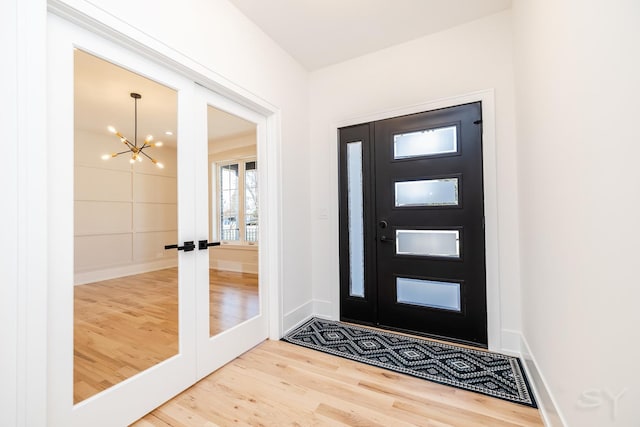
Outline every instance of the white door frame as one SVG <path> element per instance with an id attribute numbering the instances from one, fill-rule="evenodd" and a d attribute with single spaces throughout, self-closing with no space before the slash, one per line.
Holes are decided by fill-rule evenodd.
<path id="1" fill-rule="evenodd" d="M 331 125 L 331 135 L 337 135 L 339 128 L 443 108 L 474 102 L 482 101 L 483 175 L 485 227 L 486 264 L 487 320 L 488 344 L 489 351 L 502 351 L 502 337 L 500 289 L 497 188 L 497 175 L 495 110 L 494 89 L 488 89 L 480 91 L 426 102 L 401 108 L 383 111 L 364 116 L 346 119 Z M 338 250 L 339 246 L 339 231 L 337 221 L 333 225 L 332 242 L 334 257 L 333 264 L 335 268 L 333 274 L 336 285 L 332 291 L 332 300 L 336 302 L 331 316 L 338 320 L 340 316 L 339 270 Z M 339 193 L 338 178 L 338 145 L 336 141 L 332 163 L 332 174 L 335 199 L 335 218 L 338 217 L 337 199 Z"/>
<path id="2" fill-rule="evenodd" d="M 232 102 L 244 106 L 264 119 L 264 143 L 258 155 L 264 179 L 261 183 L 265 203 L 260 205 L 265 214 L 261 216 L 261 235 L 265 239 L 261 250 L 260 267 L 261 280 L 268 291 L 266 298 L 268 306 L 269 338 L 280 339 L 282 332 L 283 316 L 282 312 L 281 257 L 281 167 L 280 110 L 252 93 L 242 88 L 132 27 L 88 3 L 79 1 L 70 6 L 57 0 L 49 0 L 48 5 L 50 19 L 61 18 L 68 23 L 87 30 L 93 34 L 127 49 L 132 52 L 215 92 Z M 54 369 L 49 369 L 48 378 L 48 419 L 59 419 L 60 413 L 67 413 L 68 409 L 60 408 L 61 404 L 69 406 L 56 395 L 71 392 L 68 386 L 63 390 L 52 388 L 51 384 L 61 384 Z M 48 211 L 48 233 L 49 243 L 47 257 L 50 268 L 47 281 L 42 283 L 42 291 L 46 296 L 46 289 L 54 285 L 53 279 L 60 272 L 51 264 L 52 254 L 59 250 L 54 243 L 56 239 L 55 225 L 55 208 Z M 49 299 L 47 316 L 50 325 L 65 317 L 62 313 L 69 295 L 52 292 Z M 58 366 L 57 358 L 65 356 L 52 351 L 52 346 L 47 355 L 49 368 Z M 56 347 L 70 345 L 70 343 L 57 343 Z M 65 321 L 70 329 L 69 321 Z M 68 256 L 73 256 L 72 250 Z M 49 340 L 55 339 L 55 334 Z"/>

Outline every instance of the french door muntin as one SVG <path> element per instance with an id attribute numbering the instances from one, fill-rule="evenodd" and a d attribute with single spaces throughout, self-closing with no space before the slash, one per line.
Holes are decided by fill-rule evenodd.
<path id="1" fill-rule="evenodd" d="M 202 97 L 203 90 L 190 80 L 91 32 L 81 29 L 50 13 L 48 40 L 49 63 L 48 76 L 48 129 L 49 233 L 49 330 L 48 363 L 49 370 L 48 417 L 51 426 L 109 426 L 129 424 L 267 336 L 266 297 L 261 291 L 260 315 L 215 337 L 209 337 L 209 281 L 206 277 L 208 266 L 207 250 L 180 251 L 178 255 L 178 352 L 173 356 L 105 390 L 74 405 L 74 265 L 73 261 L 74 247 L 74 49 L 79 49 L 171 88 L 177 92 L 178 242 L 164 242 L 168 244 L 206 239 L 208 226 L 206 187 L 206 123 L 203 119 L 207 109 Z M 242 115 L 258 124 L 259 140 L 264 139 L 264 118 L 239 107 L 235 114 Z M 234 110 L 233 102 L 227 100 L 227 110 Z M 226 102 L 220 97 L 215 100 L 220 106 Z"/>

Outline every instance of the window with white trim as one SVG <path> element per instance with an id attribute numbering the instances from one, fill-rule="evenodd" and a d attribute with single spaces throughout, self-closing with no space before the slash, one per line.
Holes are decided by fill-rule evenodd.
<path id="1" fill-rule="evenodd" d="M 218 214 L 213 216 L 212 226 L 222 244 L 249 245 L 256 245 L 258 241 L 259 218 L 258 213 L 258 176 L 256 157 L 230 160 L 218 162 L 212 165 L 212 169 L 216 171 L 212 176 L 218 196 L 214 198 L 216 206 L 211 206 Z"/>

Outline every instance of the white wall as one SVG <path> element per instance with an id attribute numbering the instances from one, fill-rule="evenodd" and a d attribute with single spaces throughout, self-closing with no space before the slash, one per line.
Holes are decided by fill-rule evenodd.
<path id="1" fill-rule="evenodd" d="M 166 166 L 160 170 L 148 160 L 131 165 L 127 156 L 123 155 L 106 161 L 101 159 L 101 154 L 119 149 L 121 145 L 118 139 L 106 131 L 102 134 L 76 129 L 74 136 L 75 141 L 74 242 L 74 255 L 75 285 L 83 284 L 177 266 L 177 250 L 164 251 L 164 245 L 177 242 L 177 184 L 176 149 L 168 146 L 152 150 L 152 154 Z"/>
<path id="2" fill-rule="evenodd" d="M 81 0 L 62 0 L 69 5 L 95 3 L 102 10 L 116 17 L 122 22 L 138 29 L 154 39 L 224 77 L 239 87 L 279 108 L 281 113 L 282 163 L 282 260 L 283 312 L 287 312 L 311 299 L 310 270 L 309 176 L 308 167 L 308 73 L 268 37 L 226 0 L 184 0 L 178 7 L 174 4 L 160 4 L 156 1 L 146 0 L 132 2 L 127 0 L 114 0 L 107 2 L 88 2 Z"/>
<path id="3" fill-rule="evenodd" d="M 568 426 L 636 426 L 640 419 L 640 368 L 638 362 L 637 328 L 640 323 L 638 265 L 640 182 L 640 133 L 637 124 L 640 113 L 640 3 L 635 0 L 600 1 L 590 0 L 538 0 L 514 2 L 517 99 L 523 330 L 530 354 L 550 390 L 560 413 Z M 618 396 L 616 413 L 608 394 Z M 552 414 L 550 418 L 559 426 L 560 418 Z"/>
<path id="4" fill-rule="evenodd" d="M 311 73 L 311 170 L 313 265 L 313 293 L 316 309 L 323 314 L 336 316 L 336 290 L 338 286 L 338 232 L 337 139 L 335 125 L 346 120 L 435 100 L 493 88 L 495 92 L 496 115 L 497 185 L 499 219 L 500 271 L 503 337 L 509 350 L 519 350 L 512 347 L 514 332 L 520 330 L 520 309 L 519 268 L 515 153 L 514 96 L 512 66 L 512 35 L 510 10 L 442 32 L 422 38 Z"/>

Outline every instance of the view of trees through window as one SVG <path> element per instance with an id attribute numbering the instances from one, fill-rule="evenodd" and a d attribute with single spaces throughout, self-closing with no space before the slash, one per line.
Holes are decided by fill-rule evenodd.
<path id="1" fill-rule="evenodd" d="M 219 228 L 221 241 L 258 242 L 258 203 L 257 162 L 253 160 L 225 164 L 219 166 L 220 192 L 219 205 L 220 219 Z"/>

